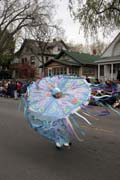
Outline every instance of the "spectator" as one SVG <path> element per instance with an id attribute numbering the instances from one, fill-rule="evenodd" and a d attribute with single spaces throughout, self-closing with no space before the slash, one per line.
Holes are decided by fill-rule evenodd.
<path id="1" fill-rule="evenodd" d="M 120 81 L 120 71 L 119 69 L 117 76 L 117 80 Z"/>
<path id="2" fill-rule="evenodd" d="M 0 97 L 3 97 L 4 95 L 4 88 L 2 84 L 2 82 L 0 82 Z"/>
<path id="3" fill-rule="evenodd" d="M 22 84 L 19 80 L 17 83 L 17 89 L 18 97 L 22 96 L 21 95 Z"/>
<path id="4" fill-rule="evenodd" d="M 100 84 L 99 80 L 96 78 L 94 82 L 94 84 Z"/>
<path id="5" fill-rule="evenodd" d="M 89 84 L 90 83 L 90 79 L 86 74 L 86 80 Z"/>
<path id="6" fill-rule="evenodd" d="M 10 93 L 10 97 L 16 99 L 18 98 L 17 93 L 17 85 L 16 81 L 11 81 L 9 88 Z"/>

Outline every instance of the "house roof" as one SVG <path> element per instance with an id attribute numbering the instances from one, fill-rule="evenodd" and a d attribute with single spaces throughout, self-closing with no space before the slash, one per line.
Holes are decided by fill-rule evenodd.
<path id="1" fill-rule="evenodd" d="M 120 40 L 120 33 L 118 33 L 118 34 L 114 39 L 104 51 L 100 57 L 100 58 L 97 59 L 95 63 L 97 64 L 98 62 L 98 64 L 101 63 L 106 63 L 110 62 L 114 61 L 112 62 L 120 61 L 120 54 L 115 55 L 114 52 L 115 47 L 116 45 Z"/>
<path id="2" fill-rule="evenodd" d="M 62 55 L 63 57 L 63 53 L 64 54 L 68 56 L 78 63 L 79 64 L 94 64 L 95 61 L 99 58 L 101 57 L 93 55 L 92 55 L 85 53 L 81 53 L 73 51 L 69 51 L 66 50 L 62 51 L 55 57 L 55 59 L 59 59 Z"/>
<path id="3" fill-rule="evenodd" d="M 46 62 L 45 65 L 46 66 L 47 66 L 53 62 L 58 62 L 56 63 L 61 64 L 67 66 L 74 66 L 79 67 L 80 66 L 77 62 L 73 61 L 65 61 L 64 59 L 58 60 L 60 59 L 54 59 L 56 58 L 52 59 Z M 40 65 L 39 68 L 42 68 L 43 66 L 44 65 Z"/>
<path id="4" fill-rule="evenodd" d="M 108 46 L 103 52 L 101 55 L 102 56 L 109 48 L 113 43 L 113 42 L 117 40 L 120 35 L 120 31 L 118 34 Z"/>
<path id="5" fill-rule="evenodd" d="M 117 62 L 120 62 L 120 56 L 114 56 L 110 57 L 105 57 L 98 59 L 95 63 L 97 64 L 102 63 L 106 63 L 115 62 L 113 63 Z"/>
<path id="6" fill-rule="evenodd" d="M 68 46 L 63 42 L 65 41 L 59 40 L 60 41 L 55 40 L 52 42 L 41 42 L 43 41 L 39 42 L 41 41 L 37 42 L 36 40 L 32 39 L 25 39 L 21 47 L 15 54 L 16 56 L 20 56 L 21 53 L 24 48 L 25 47 L 32 50 L 31 51 L 31 52 L 35 52 L 36 54 L 40 54 L 39 50 L 40 52 L 40 49 L 36 47 L 38 47 L 38 42 L 44 49 L 44 46 L 46 50 L 45 51 L 46 53 L 44 54 L 50 55 L 51 54 L 50 49 L 54 48 L 56 45 L 61 43 L 67 50 L 68 48 Z"/>
<path id="7" fill-rule="evenodd" d="M 55 44 L 63 44 L 63 46 L 67 49 L 69 49 L 69 47 L 65 44 L 63 40 L 58 40 L 58 42 L 55 38 L 53 41 L 54 42 L 50 42 L 47 47 L 49 48 L 47 49 L 52 48 L 53 48 L 57 45 Z"/>
<path id="8" fill-rule="evenodd" d="M 97 65 L 94 63 L 99 57 L 100 56 L 96 56 L 88 54 L 82 53 L 71 51 L 66 50 L 62 50 L 59 54 L 54 57 L 56 58 L 49 60 L 46 64 L 45 62 L 45 66 L 49 65 L 50 63 L 54 61 L 55 62 L 66 65 L 67 66 L 75 66 L 80 67 L 78 66 L 88 64 Z M 68 59 L 63 57 L 63 55 L 69 56 L 68 57 Z M 43 65 L 39 66 L 42 67 L 42 66 Z"/>

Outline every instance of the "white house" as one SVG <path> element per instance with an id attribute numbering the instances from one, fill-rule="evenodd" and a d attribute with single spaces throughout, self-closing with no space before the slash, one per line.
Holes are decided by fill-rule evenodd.
<path id="1" fill-rule="evenodd" d="M 116 80 L 118 71 L 120 70 L 120 32 L 116 37 L 110 44 L 107 48 L 103 53 L 100 58 L 96 62 L 98 65 L 98 79 L 105 80 Z"/>

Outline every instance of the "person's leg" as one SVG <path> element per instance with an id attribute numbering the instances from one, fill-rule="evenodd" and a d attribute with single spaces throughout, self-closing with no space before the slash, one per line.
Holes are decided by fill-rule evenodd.
<path id="1" fill-rule="evenodd" d="M 62 125 L 62 127 L 60 127 L 57 129 L 56 129 L 55 133 L 56 137 L 55 139 L 56 143 L 56 146 L 60 148 L 63 146 L 67 147 L 71 147 L 69 146 L 71 145 L 69 132 L 67 131 L 66 127 Z"/>
<path id="2" fill-rule="evenodd" d="M 15 100 L 18 99 L 17 90 L 14 90 L 14 98 Z"/>

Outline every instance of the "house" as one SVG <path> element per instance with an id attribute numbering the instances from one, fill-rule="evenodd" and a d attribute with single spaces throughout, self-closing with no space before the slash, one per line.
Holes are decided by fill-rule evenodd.
<path id="1" fill-rule="evenodd" d="M 116 37 L 105 50 L 101 56 L 96 62 L 97 65 L 98 63 L 98 78 L 102 80 L 116 80 L 118 72 L 120 69 L 120 32 Z"/>
<path id="2" fill-rule="evenodd" d="M 74 51 L 62 50 L 56 57 L 45 63 L 45 74 L 46 76 L 53 75 L 63 74 L 74 75 L 79 75 L 83 77 L 89 76 L 90 77 L 97 77 L 97 65 L 93 63 L 100 57 L 98 56 L 82 53 L 76 52 Z M 42 66 L 39 67 L 42 68 Z"/>
<path id="3" fill-rule="evenodd" d="M 40 74 L 41 72 L 39 67 L 42 63 L 43 62 L 45 63 L 56 56 L 62 49 L 64 50 L 68 49 L 68 46 L 61 40 L 58 41 L 54 39 L 52 42 L 38 42 L 34 40 L 30 39 L 25 39 L 22 45 L 21 46 L 20 50 L 15 53 L 14 59 L 10 67 L 12 72 L 12 77 L 15 78 L 32 78 L 36 75 L 34 74 Z"/>

